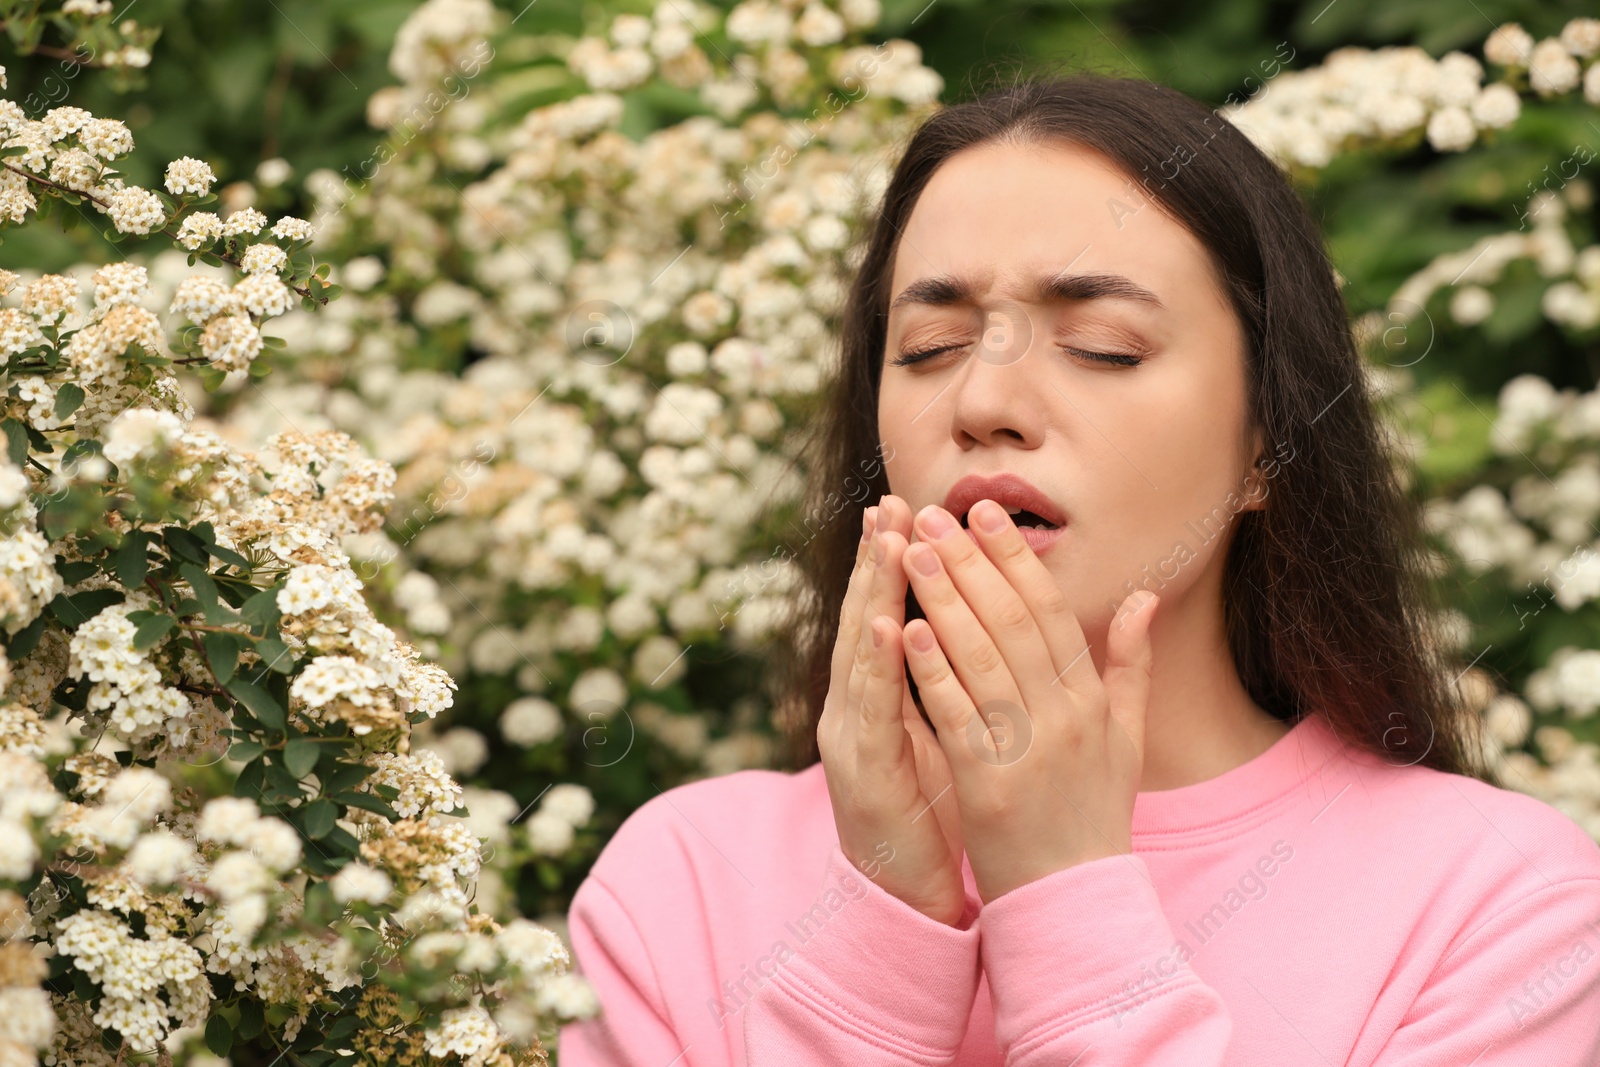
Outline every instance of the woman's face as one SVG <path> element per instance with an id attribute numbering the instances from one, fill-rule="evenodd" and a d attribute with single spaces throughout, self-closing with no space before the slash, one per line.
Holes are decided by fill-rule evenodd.
<path id="1" fill-rule="evenodd" d="M 1116 606 L 1133 590 L 1147 587 L 1163 596 L 1162 617 L 1219 609 L 1223 551 L 1237 511 L 1258 506 L 1265 492 L 1260 474 L 1246 481 L 1261 446 L 1248 432 L 1243 332 L 1200 241 L 1169 216 L 1105 156 L 1085 147 L 1055 143 L 972 147 L 951 157 L 935 172 L 913 209 L 895 253 L 878 414 L 890 489 L 917 512 L 930 503 L 944 506 L 948 490 L 965 475 L 1018 474 L 1051 500 L 1068 521 L 1040 556 L 1069 598 L 1092 645 L 1099 646 Z M 1036 283 L 1056 275 L 1100 280 L 1041 294 Z M 959 346 L 910 365 L 896 366 L 896 357 L 946 346 Z M 957 287 L 926 285 L 935 278 L 970 283 L 968 296 Z"/>

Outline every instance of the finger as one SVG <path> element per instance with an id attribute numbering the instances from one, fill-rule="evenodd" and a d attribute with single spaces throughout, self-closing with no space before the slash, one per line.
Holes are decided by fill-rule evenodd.
<path id="1" fill-rule="evenodd" d="M 1022 694 L 1012 670 L 998 644 L 943 567 L 940 551 L 932 545 L 919 543 L 907 550 L 907 570 L 920 604 L 940 649 L 949 658 L 960 684 L 980 708 L 1002 707 L 1014 717 L 1022 706 Z M 1021 672 L 1047 677 L 1050 665 L 1042 639 L 1035 633 L 1029 638 L 1014 636 L 1008 638 L 1014 660 L 1021 665 Z M 998 609 L 1010 616 L 999 625 L 1014 627 L 1019 615 L 1026 617 L 1026 610 L 1012 590 L 1008 608 L 990 608 L 991 618 Z M 995 589 L 976 591 L 976 598 L 997 600 Z M 945 541 L 965 540 L 967 550 L 977 551 L 959 530 Z M 991 583 L 1006 584 L 991 568 Z M 920 693 L 922 679 L 915 677 Z M 924 696 L 924 707 L 932 707 Z"/>
<path id="2" fill-rule="evenodd" d="M 1080 623 L 1054 577 L 1027 542 L 1005 509 L 990 499 L 975 503 L 968 516 L 982 551 L 1022 599 L 1042 637 L 1052 665 L 1049 677 L 1077 695 L 1091 696 L 1097 693 L 1102 681 L 1096 671 Z"/>
<path id="3" fill-rule="evenodd" d="M 865 594 L 864 572 L 870 568 L 869 547 L 874 525 L 879 513 L 877 507 L 867 508 L 863 515 L 863 535 L 858 545 L 855 561 L 841 606 L 838 634 L 834 646 L 830 684 L 842 692 L 847 689 L 859 636 L 859 625 Z"/>
<path id="4" fill-rule="evenodd" d="M 861 743 L 861 730 L 871 731 L 883 751 L 898 752 L 903 738 L 898 723 L 902 698 L 899 691 L 905 688 L 905 666 L 897 645 L 893 659 L 900 672 L 892 681 L 897 688 L 879 693 L 876 700 L 868 689 L 878 646 L 874 645 L 872 623 L 880 617 L 892 622 L 897 630 L 903 623 L 905 592 L 908 585 L 900 562 L 907 544 L 899 534 L 890 529 L 874 534 L 872 550 L 874 561 L 863 625 L 862 648 L 858 655 L 859 673 L 852 680 L 852 706 L 860 708 L 860 720 L 855 723 L 857 745 Z M 891 680 L 882 680 L 881 684 L 888 685 Z"/>
<path id="5" fill-rule="evenodd" d="M 863 767 L 882 775 L 905 760 L 907 736 L 901 721 L 901 705 L 905 691 L 903 656 L 897 623 L 881 614 L 869 622 L 867 643 L 871 650 L 867 677 L 862 696 L 856 739 L 857 750 Z"/>
<path id="6" fill-rule="evenodd" d="M 1109 712 L 1133 742 L 1142 762 L 1145 724 L 1153 666 L 1153 648 L 1150 631 L 1157 609 L 1158 595 L 1142 588 L 1124 600 L 1108 630 L 1104 683 L 1109 701 Z"/>
<path id="7" fill-rule="evenodd" d="M 977 709 L 971 697 L 956 675 L 928 620 L 913 620 L 902 630 L 905 657 L 917 684 L 923 706 L 933 723 L 937 738 L 955 776 L 959 778 L 972 755 L 964 741 L 977 716 Z"/>
<path id="8" fill-rule="evenodd" d="M 846 689 L 848 696 L 847 707 L 851 710 L 844 728 L 846 737 L 855 737 L 858 716 L 855 712 L 862 700 L 871 661 L 870 622 L 880 613 L 873 597 L 876 574 L 882 560 L 883 544 L 881 536 L 874 534 L 869 540 L 868 559 L 866 567 L 856 579 L 860 589 L 859 608 L 856 617 L 854 632 L 854 653 Z"/>
<path id="9" fill-rule="evenodd" d="M 975 630 L 967 627 L 960 612 L 947 612 L 959 620 L 959 629 L 948 630 L 922 597 L 923 584 L 916 584 L 917 595 L 972 696 L 979 701 L 1020 691 L 1020 679 L 1049 682 L 1055 673 L 1048 648 L 1029 608 L 1015 587 L 944 509 L 931 504 L 917 513 L 916 524 L 941 564 L 926 580 L 934 585 L 947 580 L 956 598 L 978 622 Z M 1040 693 L 1041 699 L 1059 698 L 1059 693 Z"/>

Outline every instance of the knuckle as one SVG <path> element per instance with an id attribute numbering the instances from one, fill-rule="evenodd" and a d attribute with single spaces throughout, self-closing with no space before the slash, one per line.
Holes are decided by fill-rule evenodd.
<path id="1" fill-rule="evenodd" d="M 978 674 L 989 674 L 998 671 L 1004 663 L 997 648 L 991 642 L 986 642 L 974 648 L 966 660 Z"/>
<path id="2" fill-rule="evenodd" d="M 1007 596 L 999 602 L 995 610 L 995 619 L 997 628 L 1002 634 L 1021 635 L 1028 633 L 1032 628 L 1032 615 L 1021 600 L 1013 596 Z"/>
<path id="3" fill-rule="evenodd" d="M 1068 599 L 1063 591 L 1053 582 L 1044 585 L 1037 598 L 1037 603 L 1041 613 L 1047 616 L 1061 616 L 1069 613 L 1070 607 Z"/>

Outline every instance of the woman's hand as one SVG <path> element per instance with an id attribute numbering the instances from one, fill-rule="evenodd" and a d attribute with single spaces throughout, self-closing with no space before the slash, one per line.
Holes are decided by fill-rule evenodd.
<path id="1" fill-rule="evenodd" d="M 1149 634 L 1156 596 L 1142 589 L 1125 599 L 1108 629 L 1104 680 L 1098 675 L 1071 604 L 1002 507 L 986 499 L 968 515 L 981 550 L 944 508 L 928 506 L 915 519 L 919 541 L 905 554 L 912 588 L 927 617 L 905 625 L 903 636 L 910 669 L 952 771 L 965 840 L 981 899 L 986 903 L 1020 886 L 1079 863 L 1131 851 L 1132 811 L 1141 776 L 1152 657 Z"/>
<path id="2" fill-rule="evenodd" d="M 901 564 L 913 521 L 909 506 L 892 494 L 865 515 L 863 536 L 843 606 L 833 656 L 830 686 L 816 734 L 843 854 L 882 888 L 932 919 L 955 926 L 965 909 L 961 828 L 944 751 L 915 707 L 906 680 L 900 633 L 908 582 Z"/>

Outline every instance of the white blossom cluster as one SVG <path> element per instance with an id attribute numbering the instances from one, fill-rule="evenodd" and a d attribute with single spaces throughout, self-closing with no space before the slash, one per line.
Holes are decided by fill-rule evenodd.
<path id="1" fill-rule="evenodd" d="M 29 448 L 25 467 L 0 459 L 0 623 L 17 659 L 0 658 L 0 1063 L 105 1064 L 193 1050 L 217 1006 L 210 975 L 227 976 L 236 995 L 256 1002 L 285 1043 L 334 992 L 371 983 L 374 961 L 391 984 L 407 978 L 389 964 L 414 936 L 495 937 L 501 923 L 474 905 L 483 839 L 460 817 L 462 791 L 435 754 L 410 748 L 410 728 L 450 707 L 455 681 L 376 620 L 342 543 L 377 533 L 394 495 L 395 470 L 340 432 L 286 430 L 246 449 L 196 421 L 176 372 L 185 365 L 243 372 L 264 346 L 259 325 L 292 309 L 290 255 L 316 236 L 312 223 L 241 208 L 224 217 L 182 212 L 216 180 L 207 163 L 187 156 L 166 167 L 162 192 L 127 187 L 108 165 L 133 149 L 126 125 L 65 106 L 34 120 L 0 99 L 0 146 L 25 149 L 0 166 L 0 208 L 9 224 L 27 223 L 48 182 L 96 200 L 121 233 L 167 231 L 178 245 L 225 261 L 185 270 L 169 258 L 26 276 L 0 270 L 0 414 L 47 436 L 54 449 Z M 394 817 L 354 806 L 331 830 L 358 859 L 332 873 L 326 821 L 313 834 L 308 808 L 329 801 L 317 774 L 303 773 L 302 794 L 230 796 L 235 777 L 273 738 L 249 740 L 229 709 L 249 702 L 224 690 L 232 676 L 264 692 L 269 671 L 297 670 L 286 707 L 289 737 L 326 732 L 374 769 L 363 790 L 396 790 Z M 484 984 L 517 1001 L 528 1028 L 496 1039 L 502 1065 L 538 1052 L 537 1030 L 596 1007 L 565 957 L 521 977 L 485 967 Z M 285 616 L 266 637 L 213 588 L 224 578 L 222 558 L 258 590 L 282 584 L 274 600 Z M 42 498 L 95 501 L 87 519 L 100 539 L 92 548 L 75 531 L 52 542 L 39 527 Z M 56 954 L 95 988 L 93 1000 L 45 994 L 41 974 L 29 961 Z M 215 561 L 154 574 L 183 557 L 169 522 Z M 306 893 L 329 880 L 336 913 L 310 921 Z M 205 641 L 222 631 L 237 639 L 237 676 Z M 368 1026 L 374 1062 L 383 1043 L 406 1026 Z M 193 349 L 168 341 L 187 326 L 203 327 Z M 373 981 L 366 992 L 379 1003 L 388 987 Z M 40 880 L 26 900 L 13 887 Z M 109 543 L 117 564 L 93 556 Z"/>
<path id="2" fill-rule="evenodd" d="M 1353 47 L 1334 50 L 1320 66 L 1302 71 L 1283 71 L 1263 84 L 1251 98 L 1220 112 L 1279 163 L 1321 169 L 1339 154 L 1372 143 L 1401 142 L 1420 133 L 1439 152 L 1461 152 L 1474 145 L 1483 131 L 1509 127 L 1521 114 L 1521 97 L 1509 81 L 1483 82 L 1483 63 L 1466 53 L 1454 51 L 1436 59 L 1418 47 L 1391 47 L 1374 50 Z M 1569 93 L 1581 85 L 1586 102 L 1600 106 L 1600 18 L 1573 19 L 1559 36 L 1535 44 L 1528 33 L 1515 23 L 1499 26 L 1485 43 L 1485 58 L 1509 79 L 1523 74 L 1542 97 Z"/>
<path id="3" fill-rule="evenodd" d="M 451 670 L 513 675 L 526 693 L 501 719 L 515 744 L 536 745 L 560 735 L 562 718 L 621 720 L 637 709 L 632 690 L 666 688 L 682 678 L 686 645 L 721 635 L 750 647 L 766 639 L 789 608 L 796 575 L 786 559 L 758 566 L 740 558 L 741 544 L 762 501 L 794 500 L 800 486 L 784 447 L 795 404 L 819 386 L 829 362 L 827 322 L 843 301 L 848 230 L 881 192 L 890 164 L 882 152 L 938 96 L 939 82 L 910 41 L 852 44 L 877 22 L 875 2 L 801 5 L 742 4 L 727 15 L 734 69 L 694 45 L 699 29 L 723 16 L 704 5 L 661 3 L 649 17 L 617 16 L 605 36 L 581 40 L 565 61 L 582 76 L 638 63 L 630 48 L 649 52 L 648 73 L 700 91 L 725 117 L 697 119 L 633 142 L 619 132 L 621 97 L 589 78 L 593 92 L 531 112 L 511 129 L 490 128 L 476 88 L 441 112 L 415 143 L 446 159 L 494 157 L 448 217 L 420 214 L 411 169 L 435 165 L 426 158 L 389 160 L 360 197 L 327 175 L 312 175 L 320 243 L 335 243 L 357 230 L 384 243 L 390 261 L 352 260 L 337 277 L 347 295 L 316 316 L 293 310 L 277 321 L 307 372 L 298 382 L 264 382 L 230 424 L 246 440 L 292 423 L 357 433 L 399 469 L 397 515 L 417 515 L 393 597 L 411 632 L 432 639 Z M 713 736 L 707 713 L 678 714 L 658 722 L 686 759 L 717 771 L 764 764 L 771 753 L 754 706 Z M 394 52 L 405 93 L 425 88 L 423 40 L 467 55 L 484 24 L 473 4 L 434 0 L 415 13 Z M 398 369 L 422 329 L 464 329 L 487 355 L 459 379 Z M 789 125 L 733 95 L 753 80 L 774 101 L 799 92 L 819 104 L 816 137 L 796 149 Z M 609 640 L 621 656 L 592 665 L 611 681 L 597 689 L 562 673 L 563 655 L 591 656 Z M 574 354 L 579 322 L 620 349 L 635 338 L 628 358 Z M 419 290 L 408 315 L 374 284 L 388 274 L 403 275 Z M 539 596 L 542 609 L 506 620 L 499 605 L 510 590 Z M 605 592 L 598 605 L 573 598 L 570 591 L 598 580 Z M 473 264 L 468 277 L 440 275 L 450 257 Z M 577 216 L 584 250 L 574 259 L 566 231 Z M 360 681 L 336 670 L 327 690 L 342 692 Z M 680 234 L 687 225 L 702 235 L 685 253 Z M 591 409 L 613 426 L 600 432 Z"/>

